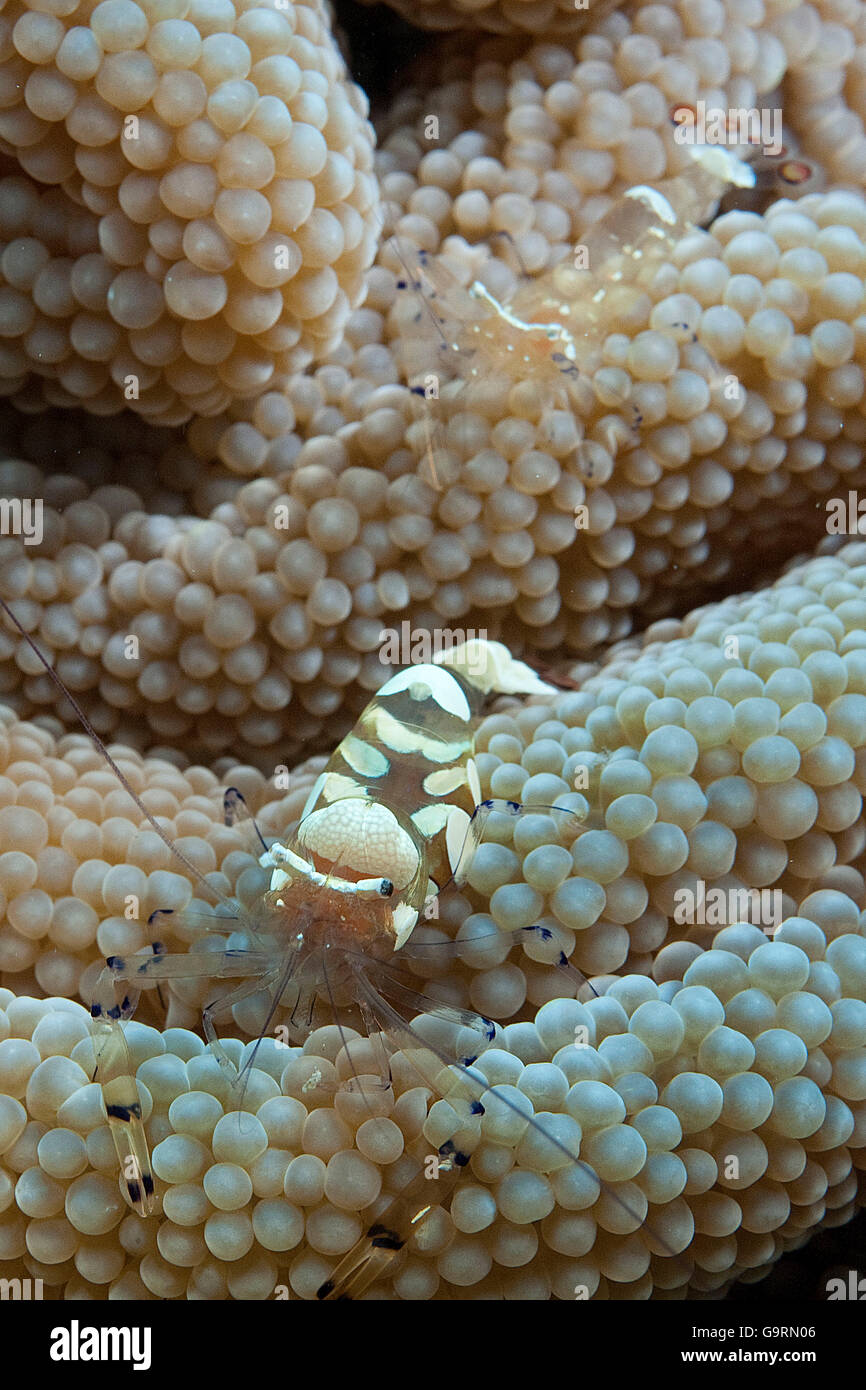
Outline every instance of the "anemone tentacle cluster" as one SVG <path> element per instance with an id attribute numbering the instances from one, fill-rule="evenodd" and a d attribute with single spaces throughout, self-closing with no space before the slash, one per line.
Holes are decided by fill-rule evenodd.
<path id="1" fill-rule="evenodd" d="M 728 927 L 677 981 L 623 978 L 586 1006 L 564 999 L 547 1002 L 530 1020 L 509 1026 L 478 1065 L 493 1089 L 472 1134 L 447 1097 L 434 1102 L 399 1052 L 392 1060 L 393 1086 L 375 1097 L 323 1093 L 320 1085 L 363 1071 L 364 1041 L 335 1027 L 319 1029 L 300 1050 L 269 1041 L 259 1047 L 247 1084 L 244 1114 L 228 1113 L 225 1074 L 199 1037 L 187 1030 L 128 1026 L 161 1202 L 161 1215 L 145 1222 L 123 1205 L 99 1087 L 88 1080 L 93 1054 L 86 1011 L 72 1002 L 0 995 L 0 1268 L 7 1277 L 42 1278 L 50 1293 L 68 1298 L 309 1299 L 417 1162 L 413 1149 L 442 1144 L 458 1130 L 473 1158 L 451 1205 L 423 1228 L 376 1295 L 401 1299 L 466 1296 L 646 1299 L 722 1292 L 741 1273 L 758 1278 L 785 1249 L 797 1248 L 826 1217 L 835 1223 L 853 1214 L 866 1141 L 866 944 L 856 903 L 840 892 L 817 892 L 783 923 L 772 942 L 747 923 Z M 571 1165 L 527 1128 L 536 1113 L 581 1151 L 583 1167 Z M 647 1226 L 623 1216 L 647 1211 Z M 600 1193 L 592 1172 L 614 1187 Z M 240 1063 L 242 1044 L 227 1049 Z"/>
<path id="2" fill-rule="evenodd" d="M 839 484 L 858 485 L 863 381 L 861 315 L 865 212 L 860 194 L 835 192 L 792 209 L 783 202 L 761 221 L 740 214 L 718 220 L 711 238 L 690 238 L 676 252 L 678 278 L 660 288 L 653 322 L 677 307 L 746 396 L 743 410 L 721 395 L 707 411 L 702 385 L 674 368 L 660 377 L 649 323 L 605 340 L 604 380 L 626 373 L 639 388 L 645 423 L 637 447 L 624 448 L 605 420 L 564 417 L 540 440 L 525 400 L 504 403 L 498 429 L 452 488 L 438 494 L 426 481 L 400 357 L 417 310 L 394 290 L 400 266 L 387 239 L 368 278 L 367 305 L 349 316 L 343 341 L 319 371 L 284 377 L 278 367 L 237 389 L 227 412 L 193 421 L 185 445 L 148 442 L 158 473 L 194 492 L 194 515 L 217 524 L 183 542 L 189 522 L 123 517 L 123 539 L 97 515 L 74 541 L 98 552 L 110 536 L 125 548 L 80 561 L 89 592 L 68 634 L 83 645 L 75 676 L 82 691 L 99 691 L 104 729 L 116 729 L 121 708 L 161 739 L 184 739 L 194 726 L 203 751 L 268 748 L 281 736 L 289 704 L 299 745 L 343 732 L 360 696 L 381 681 L 380 630 L 394 621 L 484 627 L 530 649 L 592 650 L 627 633 L 636 613 L 668 612 L 676 590 L 721 582 L 750 541 L 781 554 L 794 527 L 821 527 L 820 501 Z M 822 142 L 818 161 L 848 160 L 836 177 L 857 181 L 857 52 L 841 40 L 836 11 L 721 6 L 645 5 L 598 20 L 580 41 L 497 40 L 435 54 L 385 118 L 376 168 L 388 225 L 404 245 L 439 249 L 502 295 L 515 280 L 504 259 L 484 260 L 505 231 L 520 263 L 533 275 L 561 257 L 635 178 L 660 179 L 683 165 L 668 113 L 676 101 L 749 107 L 798 73 L 814 72 L 810 101 L 851 102 L 845 141 Z M 235 18 L 245 32 L 315 24 L 314 11 L 253 8 Z M 27 616 L 49 653 L 67 650 L 53 623 L 40 621 L 44 572 Z M 18 709 L 24 714 L 56 699 L 19 650 L 15 661 L 32 676 Z M 111 584 L 103 575 L 125 561 L 162 561 L 158 596 L 128 567 Z M 146 612 L 148 632 L 134 661 L 118 655 Z M 593 446 L 591 477 L 568 461 L 582 435 Z M 189 505 L 162 492 L 142 509 L 175 516 Z M 51 466 L 58 455 L 49 430 L 45 447 L 31 444 L 24 458 Z M 55 524 L 46 547 L 24 552 L 50 561 L 65 537 Z M 38 195 L 38 175 L 7 202 L 9 213 Z M 24 281 L 10 290 L 26 319 L 34 288 Z M 26 12 L 21 29 L 59 26 L 61 21 Z M 9 489 L 39 489 L 37 477 L 10 472 Z M 23 592 L 12 546 L 7 597 Z M 202 319 L 208 353 L 226 336 Z M 432 65 L 445 60 L 456 76 L 440 87 Z M 210 562 L 222 543 L 231 543 L 232 564 Z M 588 506 L 588 529 L 575 531 L 574 509 Z M 88 482 L 113 482 L 88 458 Z M 309 36 L 296 40 L 318 79 Z M 228 97 L 251 80 L 232 76 L 223 82 Z M 129 450 L 117 445 L 115 469 L 128 470 Z M 23 236 L 21 254 L 42 255 L 32 237 Z M 9 695 L 20 678 L 13 664 L 4 678 Z M 89 214 L 111 231 L 113 211 Z M 122 1 L 115 22 L 139 17 Z M 216 50 L 224 16 L 205 40 Z M 226 32 L 226 52 L 247 42 Z M 156 182 L 156 173 L 135 171 L 128 178 Z M 49 49 L 38 80 L 51 78 Z"/>
<path id="3" fill-rule="evenodd" d="M 259 394 L 277 371 L 298 370 L 327 354 L 339 342 L 348 312 L 359 300 L 378 234 L 377 189 L 372 173 L 372 136 L 362 92 L 349 82 L 320 1 L 232 5 L 225 0 L 136 4 L 134 0 L 104 0 L 95 6 L 64 2 L 44 10 L 17 3 L 4 10 L 0 151 L 16 158 L 22 172 L 0 179 L 0 391 L 26 403 L 35 399 L 109 414 L 130 407 L 167 425 L 222 409 L 233 399 Z"/>
<path id="4" fill-rule="evenodd" d="M 195 880 L 143 817 L 85 734 L 56 739 L 43 727 L 8 719 L 10 712 L 0 706 L 0 795 L 0 978 L 14 985 L 15 991 L 89 998 L 95 979 L 107 955 L 135 953 L 150 940 L 147 921 L 155 911 L 190 912 L 213 913 L 221 897 L 233 894 L 245 903 L 265 882 L 256 862 L 252 833 L 226 825 L 222 807 L 223 784 L 215 771 L 198 766 L 182 771 L 170 758 L 142 757 L 129 749 L 115 748 L 117 765 L 160 826 L 201 877 Z M 288 788 L 269 786 L 255 768 L 231 767 L 231 779 L 263 826 L 284 827 L 296 820 L 324 759 L 317 758 L 292 771 Z M 186 949 L 195 932 L 181 944 L 173 930 L 169 938 L 174 949 Z"/>
<path id="5" fill-rule="evenodd" d="M 393 357 L 374 341 L 387 309 L 399 320 L 395 271 L 381 267 L 341 357 L 374 373 L 361 392 L 349 366 L 332 365 L 260 397 L 253 410 L 191 425 L 188 437 L 192 455 L 221 457 L 229 476 L 199 484 L 199 498 L 213 497 L 208 521 L 154 514 L 145 499 L 39 475 L 30 464 L 0 464 L 6 488 L 46 498 L 43 543 L 2 540 L 2 588 L 27 626 L 77 691 L 99 691 L 110 729 L 126 710 L 164 740 L 194 734 L 206 749 L 271 749 L 284 735 L 287 706 L 304 709 L 291 731 L 299 744 L 343 729 L 363 690 L 382 683 L 382 631 L 398 623 L 480 629 L 530 650 L 588 651 L 629 631 L 635 612 L 667 613 L 678 596 L 724 580 L 749 546 L 783 548 L 786 536 L 825 533 L 828 500 L 862 484 L 866 206 L 860 195 L 830 192 L 776 205 L 765 214 L 731 212 L 683 243 L 643 327 L 606 333 L 597 390 L 616 382 L 641 403 L 639 438 L 623 451 L 603 403 L 582 423 L 564 409 L 534 417 L 521 382 L 502 403 L 504 418 L 477 420 L 454 483 L 437 491 L 425 470 L 410 393 L 395 381 Z M 18 638 L 4 636 L 7 693 L 26 713 L 58 697 Z M 715 385 L 675 363 L 654 324 L 685 320 L 719 366 Z M 162 477 L 191 475 L 172 442 Z"/>
<path id="6" fill-rule="evenodd" d="M 567 1173 L 505 1105 L 488 1104 L 474 1140 L 471 1176 L 381 1292 L 400 1299 L 489 1291 L 515 1297 L 571 1297 L 585 1283 L 589 1296 L 639 1298 L 719 1292 L 745 1270 L 757 1275 L 822 1221 L 853 1213 L 866 1141 L 866 961 L 861 760 L 866 739 L 866 543 L 794 567 L 771 588 L 707 608 L 614 651 L 575 694 L 535 698 L 483 722 L 478 763 L 486 789 L 540 808 L 489 832 L 464 893 L 445 900 L 438 924 L 416 928 L 432 944 L 456 936 L 460 961 L 419 969 L 436 998 L 482 1010 L 505 1026 L 479 1064 L 487 1080 L 580 1130 L 581 1158 L 633 1208 L 648 1203 L 648 1226 L 629 1229 L 621 1207 L 573 1166 Z M 0 1162 L 8 1205 L 0 1221 L 4 1260 L 74 1297 L 246 1298 L 311 1297 L 381 1197 L 407 1179 L 419 1144 L 442 1145 L 465 1121 L 396 1056 L 392 1091 L 365 1098 L 312 1085 L 363 1072 L 365 1040 L 330 1025 L 288 1053 L 276 1035 L 262 1044 L 245 1096 L 248 1119 L 228 1115 L 225 1075 L 191 1028 L 205 995 L 176 984 L 165 1032 L 135 1023 L 126 1030 L 143 1089 L 163 1212 L 151 1224 L 125 1212 L 97 1086 L 89 1084 L 87 1012 L 70 999 L 28 1000 L 29 944 L 48 935 L 34 978 L 48 992 L 67 980 L 87 997 L 101 951 L 137 948 L 143 932 L 119 914 L 132 892 L 147 906 L 185 905 L 192 886 L 163 867 L 158 842 L 75 735 L 47 758 L 49 735 L 34 726 L 11 725 L 2 812 L 29 840 L 0 857 L 12 928 L 3 939 L 5 973 L 0 1044 Z M 254 892 L 254 859 L 214 825 L 213 775 L 129 758 L 121 763 L 214 885 Z M 780 885 L 780 911 L 772 919 L 676 924 L 675 894 L 699 900 L 698 879 L 712 889 Z M 594 980 L 600 997 L 585 1005 L 564 998 L 556 962 L 563 951 Z M 119 845 L 124 866 L 80 858 L 101 828 L 102 844 Z M 294 814 L 317 766 L 305 768 L 295 792 L 262 813 Z M 254 804 L 269 799 L 252 769 L 238 775 Z M 255 1016 L 237 1005 L 234 1023 L 254 1036 Z M 52 903 L 51 882 L 62 877 L 75 893 Z M 237 1063 L 244 1044 L 227 1043 Z"/>
<path id="7" fill-rule="evenodd" d="M 83 736 L 27 642 L 0 625 L 0 861 L 0 1277 L 41 1278 L 51 1298 L 308 1299 L 424 1153 L 455 1137 L 472 1152 L 470 1171 L 372 1297 L 716 1298 L 857 1208 L 866 1148 L 866 545 L 842 541 L 859 530 L 866 382 L 866 7 L 861 0 L 588 0 L 392 0 L 414 23 L 463 31 L 431 42 L 374 129 L 334 41 L 327 0 L 10 0 L 0 25 L 0 592 L 111 745 L 125 776 L 189 861 L 178 864 Z M 225 949 L 215 898 L 251 903 L 266 883 L 251 836 L 224 823 L 220 792 L 229 780 L 274 834 L 290 830 L 323 761 L 297 759 L 332 743 L 387 675 L 382 637 L 407 630 L 473 629 L 570 672 L 574 692 L 499 704 L 478 731 L 483 793 L 530 804 L 518 819 L 493 816 L 464 890 L 444 895 L 411 967 L 429 997 L 495 1018 L 498 1035 L 478 1066 L 524 1114 L 493 1100 L 467 1125 L 461 1090 L 434 1092 L 398 1053 L 391 1088 L 371 1099 L 326 1085 L 378 1066 L 366 1041 L 322 1011 L 303 1049 L 281 1043 L 282 1009 L 256 1053 L 239 1124 L 218 1062 L 198 1035 L 201 1008 L 229 987 L 194 978 L 142 996 L 129 1036 L 157 1178 L 158 1216 L 144 1223 L 124 1205 L 86 1018 L 104 956 L 149 949 L 151 911 L 171 952 Z M 442 360 L 413 271 L 420 261 L 503 304 L 567 260 L 636 182 L 659 185 L 687 167 L 672 109 L 700 106 L 784 116 L 784 141 L 810 177 L 791 189 L 780 166 L 747 201 L 672 243 L 638 315 L 602 310 L 590 392 L 553 411 L 533 373 L 423 411 L 409 383 Z M 237 1004 L 220 1030 L 237 1064 L 262 1028 L 261 998 Z M 530 1108 L 575 1146 L 606 1190 L 526 1124 Z M 695 607 L 767 576 L 821 537 L 820 551 L 765 587 Z M 562 959 L 594 979 L 598 998 L 577 1004 Z M 457 467 L 442 483 L 430 470 L 431 428 Z M 39 503 L 38 536 L 9 521 L 26 502 Z"/>
<path id="8" fill-rule="evenodd" d="M 864 745 L 866 741 L 866 545 L 856 542 L 789 570 L 774 586 L 697 611 L 682 622 L 668 621 L 613 649 L 603 663 L 575 668 L 581 691 L 538 698 L 487 716 L 477 733 L 477 761 L 483 794 L 571 812 L 492 818 L 463 892 L 444 895 L 440 926 L 416 928 L 437 940 L 443 931 L 461 941 L 460 959 L 448 969 L 449 1001 L 502 1019 L 554 997 L 562 983 L 554 964 L 562 951 L 586 975 L 631 970 L 665 979 L 668 968 L 680 973 L 726 919 L 688 922 L 676 907 L 710 887 L 722 889 L 736 906 L 744 889 L 774 889 L 780 914 L 815 890 L 827 874 L 847 874 L 866 848 L 862 809 Z M 128 954 L 146 945 L 146 917 L 161 907 L 212 913 L 215 901 L 171 856 L 82 733 L 60 740 L 32 724 L 10 722 L 2 739 L 4 855 L 0 856 L 0 879 L 7 919 L 0 932 L 2 980 L 89 998 L 95 971 L 108 953 Z M 217 775 L 114 748 L 121 767 L 148 807 L 218 893 L 238 892 L 244 902 L 266 885 L 249 837 L 225 827 Z M 314 758 L 297 769 L 278 768 L 270 784 L 253 768 L 229 771 L 267 832 L 285 831 L 298 816 L 322 761 Z M 168 989 L 186 1027 L 216 987 L 194 982 Z M 196 933 L 176 936 L 168 917 L 160 928 L 172 950 L 188 948 Z M 538 921 L 549 930 L 546 946 L 520 933 Z M 523 941 L 520 966 L 510 959 L 515 940 Z M 445 988 L 440 967 L 428 971 Z M 133 894 L 137 913 L 125 911 Z"/>

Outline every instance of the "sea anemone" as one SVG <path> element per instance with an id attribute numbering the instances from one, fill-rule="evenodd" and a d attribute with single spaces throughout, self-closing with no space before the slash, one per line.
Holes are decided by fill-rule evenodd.
<path id="1" fill-rule="evenodd" d="M 422 630 L 447 625 L 486 631 L 528 651 L 591 651 L 629 632 L 636 615 L 655 617 L 731 575 L 827 530 L 826 502 L 862 481 L 863 334 L 859 332 L 866 261 L 866 204 L 858 193 L 827 192 L 776 204 L 765 214 L 731 212 L 677 246 L 677 258 L 640 321 L 626 331 L 600 330 L 601 360 L 593 376 L 601 397 L 583 422 L 563 408 L 536 413 L 524 383 L 503 396 L 502 414 L 481 418 L 451 456 L 459 472 L 447 487 L 432 486 L 410 391 L 397 383 L 393 352 L 369 341 L 352 348 L 353 323 L 374 337 L 374 306 L 394 311 L 398 271 L 381 266 L 371 284 L 370 305 L 351 319 L 342 361 L 263 394 L 252 408 L 190 425 L 186 446 L 157 440 L 142 491 L 105 485 L 124 476 L 122 463 L 87 454 L 87 481 L 45 475 L 32 464 L 0 464 L 4 489 L 45 499 L 42 543 L 4 540 L 3 591 L 73 690 L 100 693 L 99 728 L 128 734 L 124 718 L 146 721 L 158 740 L 189 738 L 208 751 L 275 749 L 284 758 L 345 730 L 364 690 L 374 690 L 388 673 L 379 656 L 384 630 L 404 621 Z M 1 637 L 8 655 L 4 691 L 24 715 L 60 702 L 56 691 L 15 636 Z M 681 319 L 717 364 L 711 384 L 679 360 L 660 325 Z M 195 502 L 207 521 L 181 513 L 177 485 L 193 488 L 194 466 L 215 456 L 225 464 L 195 483 Z M 628 439 L 617 400 L 637 401 L 642 420 Z M 50 437 L 29 452 L 36 464 Z"/>
<path id="2" fill-rule="evenodd" d="M 31 402 L 35 391 L 49 403 L 115 414 L 126 406 L 152 419 L 174 425 L 262 391 L 278 371 L 299 370 L 338 346 L 349 310 L 360 300 L 377 230 L 377 196 L 365 99 L 347 76 L 321 3 L 250 4 L 240 8 L 212 0 L 139 6 L 134 0 L 104 0 L 85 15 L 77 4 L 52 5 L 47 13 L 18 3 L 5 11 L 0 147 L 24 172 L 0 180 L 2 362 L 3 394 Z"/>
<path id="3" fill-rule="evenodd" d="M 866 86 L 857 7 L 686 0 L 581 8 L 551 0 L 440 1 L 397 9 L 417 24 L 467 30 L 430 41 L 372 127 L 320 3 L 228 4 L 226 0 L 14 4 L 0 16 L 0 378 L 4 438 L 0 474 L 0 594 L 107 742 L 126 779 L 188 862 L 177 861 L 111 773 L 20 631 L 0 630 L 0 1274 L 41 1279 L 54 1298 L 309 1299 L 424 1156 L 458 1135 L 471 1151 L 469 1172 L 368 1296 L 640 1299 L 723 1295 L 737 1278 L 756 1279 L 818 1227 L 853 1215 L 866 1145 L 863 750 L 866 739 L 866 547 L 858 542 L 863 463 Z M 198 1034 L 201 1011 L 224 987 L 198 978 L 147 991 L 127 1031 L 157 1182 L 157 1214 L 145 1222 L 125 1205 L 99 1085 L 87 1013 L 105 958 L 144 950 L 153 911 L 172 953 L 227 946 L 206 889 L 251 905 L 268 883 L 250 836 L 224 821 L 220 792 L 230 779 L 268 834 L 284 836 L 298 820 L 323 758 L 391 671 L 384 643 L 404 626 L 411 633 L 478 632 L 506 643 L 566 687 L 557 695 L 501 699 L 476 733 L 482 795 L 526 804 L 518 818 L 492 816 L 467 878 L 415 932 L 430 949 L 411 965 L 430 998 L 495 1020 L 495 1044 L 477 1060 L 487 1082 L 520 1099 L 467 1121 L 459 1088 L 425 1086 L 399 1051 L 375 1102 L 337 1087 L 371 1060 L 370 1042 L 324 1013 L 301 1049 L 280 1042 L 290 1010 L 276 1008 L 263 1041 L 261 1000 L 237 1005 L 219 1033 L 232 1062 L 251 1061 L 240 1124 L 219 1061 Z M 691 166 L 672 112 L 698 106 L 784 112 L 785 162 L 669 234 L 640 304 L 626 315 L 602 248 L 621 254 L 623 194 L 636 182 L 669 191 Z M 467 326 L 481 301 L 506 315 L 587 251 L 597 319 L 580 349 L 581 388 L 549 396 L 549 372 L 467 370 Z M 528 1104 L 550 1124 L 581 1128 L 581 1156 L 608 1188 L 557 1162 L 520 1119 Z M 434 401 L 420 401 L 417 374 L 455 377 Z M 578 1004 L 571 968 L 590 978 L 598 997 Z"/>
<path id="4" fill-rule="evenodd" d="M 467 1178 L 429 1232 L 426 1227 L 391 1277 L 391 1297 L 421 1298 L 489 1289 L 515 1298 L 593 1296 L 634 1298 L 724 1290 L 743 1270 L 762 1270 L 839 1207 L 854 1213 L 866 1094 L 866 964 L 862 912 L 862 748 L 866 738 L 863 614 L 866 609 L 866 546 L 859 542 L 790 570 L 772 588 L 699 611 L 674 631 L 614 653 L 577 693 L 538 698 L 486 719 L 477 736 L 483 789 L 540 809 L 493 831 L 476 856 L 465 895 L 446 897 L 438 924 L 421 928 L 431 944 L 454 933 L 459 959 L 444 972 L 431 952 L 430 987 L 448 1005 L 472 1005 L 506 1026 L 479 1066 L 491 1085 L 515 1087 L 546 1115 L 562 1113 L 581 1125 L 581 1158 L 605 1181 L 648 1202 L 667 1249 L 624 1225 L 618 1206 L 526 1140 L 526 1120 L 488 1104 Z M 0 1047 L 3 1167 L 9 1182 L 3 1249 L 52 1288 L 73 1278 L 65 1296 L 195 1298 L 311 1297 L 410 1169 L 414 1142 L 445 1143 L 460 1119 L 446 1097 L 437 1101 L 399 1054 L 391 1059 L 392 1088 L 373 1099 L 318 1088 L 361 1071 L 364 1043 L 353 1030 L 326 1025 L 292 1050 L 272 1036 L 258 1046 L 245 1092 L 243 1124 L 230 1115 L 226 1076 L 189 1027 L 206 996 L 195 986 L 175 986 L 165 1031 L 133 1023 L 126 1032 L 142 1089 L 162 1214 L 147 1224 L 124 1208 L 93 1065 L 86 1010 L 72 1001 L 27 999 L 20 985 L 34 956 L 36 982 L 49 993 L 63 979 L 87 998 L 98 952 L 133 950 L 145 940 L 139 922 L 120 917 L 120 904 L 185 906 L 192 885 L 162 867 L 164 848 L 115 784 L 77 734 L 50 750 L 43 730 L 11 726 L 4 831 L 21 839 L 0 860 L 10 919 L 2 949 L 7 981 Z M 125 757 L 122 764 L 200 871 L 240 893 L 256 862 L 215 824 L 212 776 Z M 770 916 L 700 913 L 702 900 L 756 886 L 778 891 Z M 561 955 L 593 977 L 600 996 L 583 1005 L 562 996 Z M 586 810 L 579 833 L 565 835 L 548 812 L 579 785 Z M 100 833 L 124 864 L 77 859 Z M 548 930 L 514 954 L 522 928 L 537 922 Z M 256 1017 L 237 1006 L 234 1022 L 255 1036 Z M 265 811 L 290 816 L 298 801 L 287 797 Z M 236 1063 L 251 1056 L 240 1042 L 227 1044 Z M 24 756 L 38 746 L 45 777 Z M 587 1045 L 574 1046 L 577 1026 L 587 1027 Z"/>

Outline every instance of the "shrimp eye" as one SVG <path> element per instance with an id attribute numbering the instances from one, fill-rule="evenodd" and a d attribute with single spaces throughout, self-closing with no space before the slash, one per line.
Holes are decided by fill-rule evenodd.
<path id="1" fill-rule="evenodd" d="M 787 183 L 795 185 L 805 182 L 811 177 L 812 171 L 811 166 L 801 161 L 788 161 L 779 170 L 780 177 Z"/>

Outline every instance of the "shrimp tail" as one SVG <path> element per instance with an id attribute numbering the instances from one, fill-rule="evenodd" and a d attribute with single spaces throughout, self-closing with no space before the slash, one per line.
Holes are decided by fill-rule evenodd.
<path id="1" fill-rule="evenodd" d="M 542 693 L 555 693 L 555 687 L 542 679 L 535 670 L 513 656 L 504 644 L 479 638 L 471 638 L 460 644 L 446 649 L 434 655 L 433 663 L 455 671 L 482 694 Z"/>

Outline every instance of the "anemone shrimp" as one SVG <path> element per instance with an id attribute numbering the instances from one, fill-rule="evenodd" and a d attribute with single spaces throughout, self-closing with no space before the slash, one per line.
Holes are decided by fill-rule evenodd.
<path id="1" fill-rule="evenodd" d="M 608 482 L 616 455 L 644 446 L 644 430 L 658 423 L 658 383 L 678 373 L 691 398 L 680 405 L 685 419 L 710 409 L 729 420 L 742 410 L 746 396 L 700 341 L 701 304 L 689 296 L 669 292 L 670 270 L 681 244 L 715 214 L 722 198 L 749 199 L 767 178 L 732 150 L 692 145 L 680 153 L 683 170 L 653 186 L 630 187 L 601 220 L 589 228 L 571 256 L 514 287 L 514 277 L 501 260 L 488 261 L 467 287 L 465 244 L 454 261 L 447 241 L 437 256 L 392 237 L 390 244 L 398 291 L 393 311 L 406 379 L 420 404 L 412 438 L 424 480 L 440 493 L 459 481 L 464 467 L 493 452 L 486 448 L 494 423 L 512 416 L 534 424 L 536 447 L 568 462 L 577 519 L 587 491 Z M 648 358 L 662 354 L 667 365 L 660 371 Z M 497 296 L 484 280 L 507 287 Z"/>
<path id="2" fill-rule="evenodd" d="M 475 724 L 488 693 L 546 693 L 554 689 L 499 644 L 475 641 L 442 653 L 432 663 L 409 667 L 384 684 L 315 782 L 295 833 L 267 843 L 256 826 L 261 863 L 270 870 L 270 888 L 251 909 L 224 903 L 235 931 L 221 952 L 168 954 L 156 942 L 129 959 L 110 957 L 98 981 L 91 1011 L 95 1065 L 127 1200 L 142 1218 L 156 1212 L 158 1200 L 143 1121 L 141 1099 L 123 1032 L 142 991 L 166 982 L 200 977 L 232 983 L 228 994 L 203 1010 L 202 1025 L 210 1050 L 227 1076 L 230 1106 L 243 1124 L 243 1098 L 257 1051 L 279 1007 L 289 1007 L 291 1035 L 300 1041 L 311 1035 L 316 999 L 324 1000 L 336 1025 L 351 1074 L 341 1085 L 371 1111 L 370 1098 L 392 1086 L 391 1059 L 413 1069 L 432 1098 L 441 1097 L 454 1119 L 451 1133 L 407 1150 L 416 1164 L 414 1175 L 374 1214 L 357 1244 L 340 1261 L 317 1293 L 324 1300 L 358 1297 L 389 1267 L 447 1199 L 467 1166 L 479 1137 L 479 1116 L 511 1113 L 544 1148 L 550 1169 L 567 1166 L 575 1171 L 582 1206 L 605 1195 L 613 1212 L 610 1231 L 641 1232 L 649 1253 L 670 1258 L 681 1252 L 647 1222 L 648 1199 L 631 1184 L 610 1186 L 579 1156 L 580 1128 L 569 1116 L 536 1115 L 531 1102 L 517 1103 L 477 1065 L 498 1035 L 494 1021 L 422 993 L 406 967 L 443 945 L 412 939 L 421 914 L 446 886 L 464 881 L 490 816 L 542 810 L 557 814 L 565 835 L 583 819 L 579 796 L 547 809 L 483 797 L 473 756 Z M 255 994 L 267 1000 L 267 1016 L 243 1066 L 236 1067 L 217 1036 L 214 1015 Z M 596 990 L 559 954 L 564 995 L 580 1002 L 595 998 Z M 227 822 L 249 816 L 240 794 L 230 788 L 224 797 Z M 105 749 L 101 750 L 149 822 L 167 839 Z M 366 1037 L 344 1026 L 348 1009 L 358 1013 Z M 539 923 L 521 930 L 544 940 L 549 931 Z M 313 1074 L 309 1087 L 338 1088 Z"/>

